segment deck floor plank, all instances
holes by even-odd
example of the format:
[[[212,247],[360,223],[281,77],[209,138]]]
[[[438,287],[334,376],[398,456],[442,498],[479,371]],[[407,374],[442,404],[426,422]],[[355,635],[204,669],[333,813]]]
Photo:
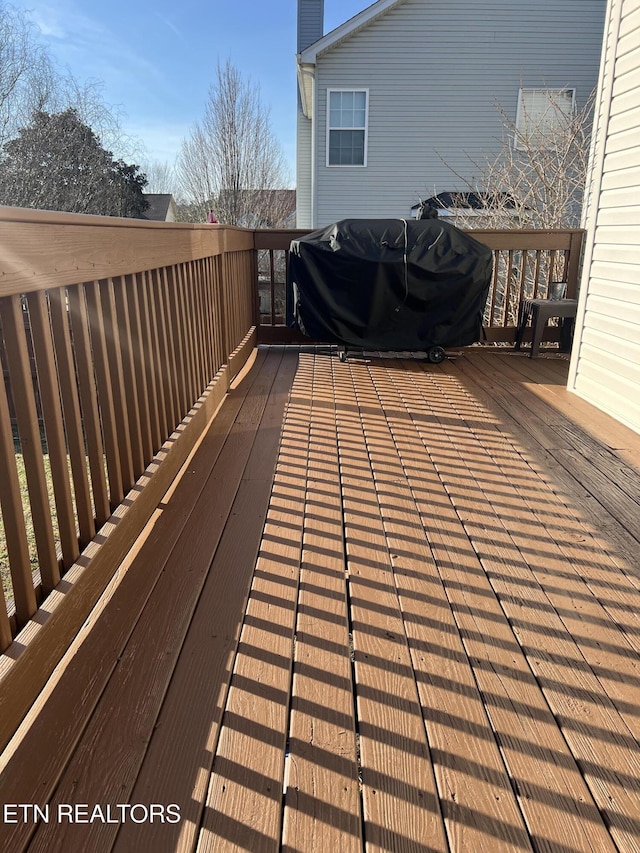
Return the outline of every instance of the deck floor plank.
[[[612,419],[602,413],[594,416],[592,407],[579,397],[569,392],[565,386],[551,386],[532,381],[530,376],[524,378],[528,392],[521,400],[539,415],[543,413],[547,423],[551,417],[555,426],[567,440],[569,450],[581,454],[590,461],[595,469],[636,503],[640,502],[640,436],[635,436],[621,425],[612,425]],[[491,360],[484,353],[482,359],[476,358],[475,362],[489,367],[499,365],[503,374],[511,381],[515,378],[522,382],[523,375],[517,370],[518,359]],[[586,424],[583,419],[585,414],[590,417]],[[627,446],[619,448],[623,443]]]
[[[620,712],[633,735],[640,738],[640,722],[634,707],[640,688],[640,665],[637,659],[639,635],[618,624],[598,595],[588,584],[589,576],[584,577],[585,557],[584,548],[580,551],[564,547],[577,523],[575,507],[567,506],[523,459],[516,438],[505,433],[504,429],[488,416],[481,425],[472,426],[478,448],[482,448],[492,466],[505,477],[503,488],[505,495],[513,487],[510,503],[509,530],[535,577],[535,581],[522,578],[520,583],[532,590],[537,582],[562,621],[555,626],[559,636],[566,632],[572,636],[585,659],[590,665],[614,704],[618,703]],[[621,603],[625,621],[630,613],[640,614],[640,594],[631,584],[627,583]],[[458,415],[469,422],[469,411],[477,412],[476,402],[463,389],[452,399]],[[597,644],[592,637],[596,625],[598,632]],[[610,587],[601,590],[607,598]]]
[[[514,381],[515,370],[504,360],[500,362],[481,354],[472,359],[473,368],[486,370],[489,375],[499,376],[502,387],[499,397],[515,410],[519,408],[522,426],[530,431],[541,445],[549,448],[560,464],[573,473],[593,493],[597,493],[602,503],[621,524],[631,533],[637,533],[637,506],[640,499],[640,481],[637,470],[630,469],[621,459],[547,401],[531,394],[520,395],[513,392],[522,387],[522,381]]]
[[[597,492],[597,485],[603,481],[588,475],[589,459],[583,459],[583,465],[577,469],[564,467],[563,458],[555,453],[562,435],[547,430],[542,413],[524,404],[521,398],[527,399],[528,391],[523,384],[512,384],[495,368],[491,376],[481,366],[482,358],[461,358],[454,368],[460,372],[460,381],[469,387],[474,397],[492,411],[498,420],[505,423],[518,437],[520,445],[525,449],[528,462],[556,493],[561,492],[567,504],[574,503],[580,507],[580,526],[587,528],[601,550],[615,561],[626,580],[640,589],[640,567],[638,561],[638,542],[640,538],[637,520],[638,516],[631,507],[631,531],[625,527],[606,504],[606,497]],[[587,483],[583,482],[582,473],[587,470]],[[636,464],[636,476],[640,476],[640,465]]]
[[[228,398],[123,568],[121,584],[105,597],[2,757],[0,788],[3,802],[57,804],[177,803],[180,823],[62,824],[56,821],[0,825],[0,846],[12,852],[66,850],[80,853],[278,851],[288,853],[432,851],[547,851],[640,851],[640,562],[639,438],[566,392],[567,359],[472,348],[437,366],[415,357],[370,354],[340,363],[328,347],[274,348],[259,351],[254,366]]]
[[[521,384],[525,384],[530,394],[548,401],[552,407],[562,413],[570,426],[578,426],[604,446],[616,451],[619,457],[638,469],[640,455],[640,434],[635,433],[622,424],[567,389],[567,377],[568,361],[560,358],[523,359],[514,353],[500,353],[485,351],[472,354],[473,363],[478,365],[482,364],[485,370],[490,369],[509,373],[513,376],[515,370],[519,375]]]
[[[362,367],[356,364],[336,373],[338,435],[356,684],[356,694],[363,797],[364,836],[366,851],[399,850],[447,850],[447,842],[431,759],[389,554],[372,477],[361,417],[361,407],[376,406],[360,385]]]
[[[302,363],[293,384],[285,416],[272,494],[230,686],[197,848],[198,853],[219,849],[220,839],[227,839],[226,848],[256,851],[277,851],[280,845],[285,751],[287,736],[291,682],[291,666],[302,541],[309,417],[311,402],[304,389],[312,365]]]
[[[566,558],[576,561],[582,577],[596,596],[601,598],[612,618],[626,631],[629,640],[636,649],[640,636],[640,610],[633,605],[640,581],[637,538],[640,534],[636,512],[635,536],[628,532],[600,501],[598,492],[593,493],[577,478],[579,474],[560,465],[547,433],[534,438],[529,423],[523,427],[523,422],[541,419],[533,407],[522,408],[522,400],[530,393],[522,387],[503,393],[501,380],[499,387],[493,386],[490,393],[486,389],[486,374],[477,369],[478,357],[463,359],[451,369],[475,400],[489,409],[504,428],[517,438],[520,453],[551,493],[557,498],[562,518],[570,517],[571,532],[567,533],[565,520],[560,522],[563,535],[561,546]],[[549,529],[558,533],[557,520]],[[634,475],[640,480],[640,472]]]
[[[234,657],[245,609],[247,593],[262,535],[279,444],[280,427],[291,384],[297,365],[297,353],[293,351],[285,355],[275,378],[253,447],[243,474],[234,505],[190,625],[143,763],[131,796],[133,802],[179,803],[185,790],[191,791],[190,803],[182,808],[182,822],[173,825],[127,823],[120,828],[114,850],[119,851],[167,848],[178,851],[189,851],[195,848]],[[168,763],[173,770],[169,775],[163,772]]]
[[[127,603],[126,607],[110,608],[88,623],[86,632],[71,648],[63,663],[64,668],[57,681],[52,680],[30,712],[23,725],[2,755],[0,783],[2,802],[29,802],[35,790],[39,793],[37,802],[44,804],[49,798],[84,730],[158,578],[159,572],[181,534],[218,459],[241,407],[266,358],[263,351],[258,357],[246,384],[232,393],[200,444],[199,465],[187,464],[177,487],[172,484],[173,499],[156,512],[149,523],[144,540],[132,550],[132,559],[127,561],[119,592]],[[0,825],[0,833],[8,849],[20,850],[36,827],[18,823],[12,826]],[[137,560],[137,571],[129,571],[132,560]]]
[[[428,373],[414,363],[407,363],[405,371],[397,374],[398,387],[408,404],[428,458],[424,464],[427,469],[432,465],[465,530],[465,539],[460,539],[454,555],[438,541],[438,528],[443,521],[432,516],[432,507],[422,498],[422,508],[429,533],[434,537],[434,550],[477,681],[521,806],[534,846],[588,851],[599,844],[602,850],[613,849],[612,843],[579,769],[566,745],[509,622],[487,576],[488,567],[498,570],[512,558],[512,553],[493,546],[496,529],[484,503],[476,499],[465,461],[457,449],[466,442],[467,433],[459,421],[438,416],[447,391],[446,382],[435,388]]]
[[[609,682],[623,711],[619,713],[598,676],[606,674],[606,662],[600,663],[601,649],[592,656],[589,642],[579,643],[585,622],[571,619],[575,609],[560,577],[558,589],[546,596],[543,581],[557,582],[553,572],[564,565],[561,558],[554,561],[553,541],[534,518],[512,483],[519,478],[525,491],[535,491],[536,481],[525,464],[503,476],[498,465],[486,455],[494,442],[495,422],[488,413],[470,404],[446,376],[447,395],[438,375],[430,377],[438,402],[435,412],[439,422],[455,420],[464,425],[465,419],[457,409],[465,408],[476,428],[458,437],[451,450],[463,471],[447,478],[464,508],[465,527],[478,549],[487,575],[532,670],[561,727],[567,743],[586,776],[592,795],[609,823],[614,837],[634,835],[633,823],[624,817],[640,808],[632,780],[640,777],[640,757],[629,750],[634,738],[625,720],[637,730],[635,698],[638,694],[638,671],[634,653],[612,624],[611,662],[615,668]],[[593,608],[604,620],[602,635],[610,622],[594,600]],[[537,538],[535,549],[531,549],[532,530]],[[486,470],[492,468],[491,481],[487,483]],[[586,607],[581,606],[582,618],[587,619]],[[594,661],[596,673],[588,663]],[[476,521],[485,516],[482,526]],[[578,630],[572,638],[571,628]]]
[[[430,743],[450,847],[455,850],[479,850],[488,845],[495,851],[531,850],[528,833],[488,719],[456,623],[412,490],[417,485],[421,490],[428,486],[422,461],[424,448],[387,371],[371,369],[371,378],[385,415],[384,419],[371,428],[368,444],[378,488],[389,548],[393,555],[394,574]],[[458,550],[465,534],[461,524],[456,525],[449,507],[448,520],[453,522],[442,534],[450,551]],[[397,457],[389,450],[395,446]]]
[[[93,803],[126,801],[135,782],[187,629],[208,569],[223,532],[247,462],[279,363],[278,359],[267,359],[246,397],[225,443],[226,452],[208,479],[153,591],[152,598],[143,612],[91,719],[80,743],[61,778],[51,802],[54,811],[62,803]],[[119,824],[103,822],[91,824],[52,822],[41,824],[30,846],[31,851],[82,850],[89,835],[97,849],[110,849]]]
[[[320,853],[329,850],[340,850],[349,853],[362,851],[361,815],[353,693],[353,683],[346,585],[341,496],[332,369],[332,359],[314,358],[307,489],[305,499],[304,532],[299,592],[288,752],[285,774],[285,802],[282,850],[287,852]]]

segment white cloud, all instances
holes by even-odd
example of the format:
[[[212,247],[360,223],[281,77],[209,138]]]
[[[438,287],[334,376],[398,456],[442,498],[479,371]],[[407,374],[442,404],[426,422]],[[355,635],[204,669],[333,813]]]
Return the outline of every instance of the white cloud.
[[[49,43],[58,61],[68,66],[78,80],[97,79],[103,80],[108,90],[128,87],[134,81],[150,79],[156,83],[161,75],[158,67],[142,57],[134,42],[129,41],[97,17],[86,13],[75,0],[19,0]]]
[[[55,15],[55,10],[44,8],[42,10],[34,9],[32,13],[32,19],[42,34],[46,37],[58,39],[64,39],[66,35],[65,31],[61,24]]]
[[[187,40],[182,32],[178,28],[170,19],[165,16],[161,15],[156,12],[155,14],[158,19],[167,27],[179,38],[184,42],[187,43]]]

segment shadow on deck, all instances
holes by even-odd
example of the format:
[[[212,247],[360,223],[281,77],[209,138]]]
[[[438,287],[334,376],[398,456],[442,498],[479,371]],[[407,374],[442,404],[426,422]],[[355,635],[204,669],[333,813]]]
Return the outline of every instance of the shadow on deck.
[[[472,348],[438,367],[415,359],[353,357],[344,365],[326,349],[263,348],[228,398],[7,750],[0,787],[2,803],[39,805],[4,813],[2,850],[99,851],[341,850],[512,851],[638,850],[640,846],[640,617],[638,437],[566,392],[567,361]]]

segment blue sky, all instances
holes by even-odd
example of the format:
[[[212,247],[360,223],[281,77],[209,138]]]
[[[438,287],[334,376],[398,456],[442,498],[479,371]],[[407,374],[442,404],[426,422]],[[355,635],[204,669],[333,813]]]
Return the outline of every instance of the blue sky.
[[[150,160],[173,161],[191,125],[201,117],[209,86],[214,79],[217,62],[230,59],[243,75],[259,83],[263,103],[270,107],[273,128],[282,145],[293,181],[295,177],[295,98],[296,0],[118,0],[11,0],[12,4],[25,10],[38,26],[59,66],[68,68],[79,81],[101,80],[105,102],[122,109],[124,129],[144,144]],[[367,0],[325,0],[325,33],[368,6]]]

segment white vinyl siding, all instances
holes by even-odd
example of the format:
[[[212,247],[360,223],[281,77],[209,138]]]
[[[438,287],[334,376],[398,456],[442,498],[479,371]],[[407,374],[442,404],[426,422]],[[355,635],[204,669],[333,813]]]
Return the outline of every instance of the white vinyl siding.
[[[543,148],[553,143],[554,137],[566,128],[574,110],[575,100],[575,89],[530,89],[520,88],[516,121],[516,131],[514,143],[516,148]]]
[[[473,183],[478,164],[498,153],[503,133],[499,104],[515,122],[519,88],[576,88],[578,110],[596,85],[606,0],[455,0],[405,0],[316,56],[314,212],[313,227],[320,227],[346,217],[410,217],[412,205],[441,191],[468,189],[465,178]],[[327,89],[368,89],[367,169],[327,167]]]
[[[568,388],[640,433],[640,202],[640,0],[611,0],[610,4],[594,130],[595,140],[591,159],[585,257]]]
[[[368,91],[362,90],[331,89],[327,95],[327,166],[366,166]]]

